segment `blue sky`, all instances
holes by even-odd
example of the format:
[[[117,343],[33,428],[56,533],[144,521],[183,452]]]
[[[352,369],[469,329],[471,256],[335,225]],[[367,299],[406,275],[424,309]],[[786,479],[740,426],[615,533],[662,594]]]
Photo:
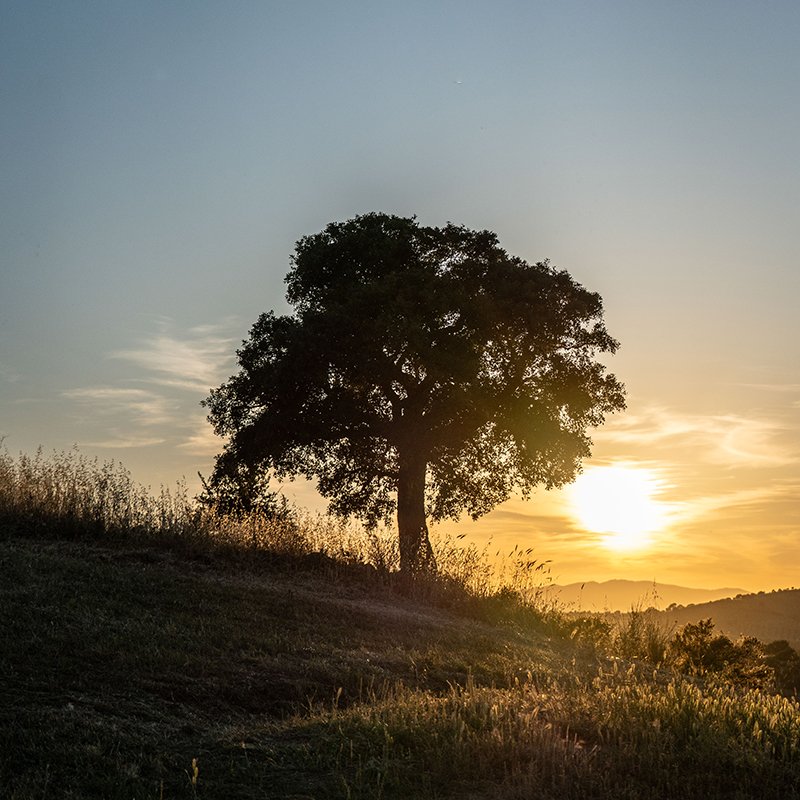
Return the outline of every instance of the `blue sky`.
[[[261,310],[285,310],[283,281],[295,241],[329,223],[373,210],[416,216],[425,224],[457,223],[494,230],[508,251],[534,262],[548,257],[605,298],[608,328],[623,344],[611,367],[629,387],[629,411],[596,435],[595,463],[636,463],[654,471],[677,521],[653,551],[609,560],[551,497],[509,505],[469,529],[476,540],[525,541],[555,555],[563,578],[650,577],[656,557],[664,579],[760,586],[786,585],[799,566],[800,428],[800,268],[800,199],[799,6],[789,2],[279,2],[2,2],[0,6],[0,170],[0,431],[10,452],[78,446],[89,455],[119,459],[144,483],[156,486],[209,470],[219,443],[213,440],[198,402],[233,371],[233,351]],[[731,550],[749,554],[736,565]]]

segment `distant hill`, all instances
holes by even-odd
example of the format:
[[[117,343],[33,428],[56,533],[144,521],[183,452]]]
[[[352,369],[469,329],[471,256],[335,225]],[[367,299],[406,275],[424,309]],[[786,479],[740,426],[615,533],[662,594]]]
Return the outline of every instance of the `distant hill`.
[[[735,639],[742,635],[753,636],[766,643],[777,640],[787,640],[793,648],[800,649],[800,589],[788,589],[766,593],[748,594],[728,599],[679,607],[662,612],[664,619],[668,624],[679,627],[687,623],[709,618],[713,620],[717,630]]]
[[[603,582],[574,583],[561,586],[555,585],[548,590],[549,595],[569,610],[598,612],[609,611],[627,611],[639,607],[646,608],[651,606],[661,610],[673,604],[683,605],[705,603],[742,594],[745,590],[738,588],[701,589],[655,583],[650,581],[611,580]]]

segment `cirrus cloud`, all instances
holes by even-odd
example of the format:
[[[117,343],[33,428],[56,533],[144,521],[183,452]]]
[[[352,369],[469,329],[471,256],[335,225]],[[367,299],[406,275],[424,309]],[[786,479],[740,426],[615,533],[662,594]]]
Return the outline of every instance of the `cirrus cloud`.
[[[96,437],[88,445],[105,448],[124,448],[154,446],[168,443],[189,453],[205,457],[219,451],[219,444],[199,407],[201,401],[212,387],[220,384],[232,368],[235,338],[229,334],[234,321],[196,326],[184,332],[177,331],[174,323],[160,318],[156,333],[144,337],[132,347],[116,350],[108,354],[110,358],[128,362],[135,368],[122,385],[91,386],[68,389],[61,394],[85,412],[78,415],[78,423]]]
[[[220,383],[223,375],[232,366],[235,339],[224,333],[226,325],[203,325],[190,328],[182,337],[169,331],[170,325],[162,320],[159,332],[142,340],[137,347],[112,351],[110,357],[131,362],[141,369],[154,375],[147,377],[148,381],[163,386],[207,393],[212,387]]]
[[[724,466],[778,467],[798,462],[798,434],[797,425],[778,419],[756,414],[749,416],[738,414],[714,414],[708,415],[680,413],[664,407],[650,407],[638,413],[631,413],[611,419],[605,427],[595,434],[596,441],[638,448],[658,445],[694,449],[697,459]]]

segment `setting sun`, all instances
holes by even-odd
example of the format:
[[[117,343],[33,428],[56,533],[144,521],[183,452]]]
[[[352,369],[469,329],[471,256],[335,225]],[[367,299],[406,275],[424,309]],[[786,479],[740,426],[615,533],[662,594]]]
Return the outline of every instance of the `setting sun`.
[[[666,523],[664,505],[656,498],[661,489],[661,484],[651,470],[627,465],[590,468],[579,476],[568,492],[573,512],[581,525],[589,531],[606,534],[603,544],[612,549],[623,550],[639,549],[649,544],[649,534],[662,529]]]

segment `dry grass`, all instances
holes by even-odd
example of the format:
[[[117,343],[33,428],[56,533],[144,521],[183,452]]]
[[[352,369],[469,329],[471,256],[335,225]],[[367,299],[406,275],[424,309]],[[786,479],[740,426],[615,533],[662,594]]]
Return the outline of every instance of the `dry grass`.
[[[414,597],[399,594],[392,580],[398,557],[391,532],[372,533],[316,516],[225,518],[198,507],[181,487],[154,497],[135,485],[122,466],[90,461],[73,451],[50,458],[0,455],[0,794],[12,800],[51,798],[444,798],[520,800],[790,798],[800,798],[800,707],[796,701],[729,682],[721,672],[714,680],[675,673],[663,659],[666,639],[643,613],[616,629],[595,620],[568,619],[541,600],[548,569],[528,551],[512,550],[499,570],[491,571],[486,554],[450,538],[436,542],[441,574]]]
[[[338,570],[349,569],[384,583],[391,580],[400,565],[396,531],[385,528],[370,530],[334,518],[293,508],[275,518],[258,512],[237,516],[219,514],[195,501],[182,483],[154,494],[136,483],[122,464],[88,459],[76,449],[45,456],[41,449],[33,456],[22,454],[15,458],[0,449],[0,523],[5,529],[31,536],[94,541],[139,543],[179,551],[190,557],[260,564],[265,560]],[[544,612],[553,609],[542,589],[550,582],[546,562],[535,561],[530,550],[515,549],[504,558],[489,559],[488,550],[464,545],[461,536],[432,538],[438,573],[416,587],[417,597],[449,603],[491,598],[502,601],[502,605]]]

